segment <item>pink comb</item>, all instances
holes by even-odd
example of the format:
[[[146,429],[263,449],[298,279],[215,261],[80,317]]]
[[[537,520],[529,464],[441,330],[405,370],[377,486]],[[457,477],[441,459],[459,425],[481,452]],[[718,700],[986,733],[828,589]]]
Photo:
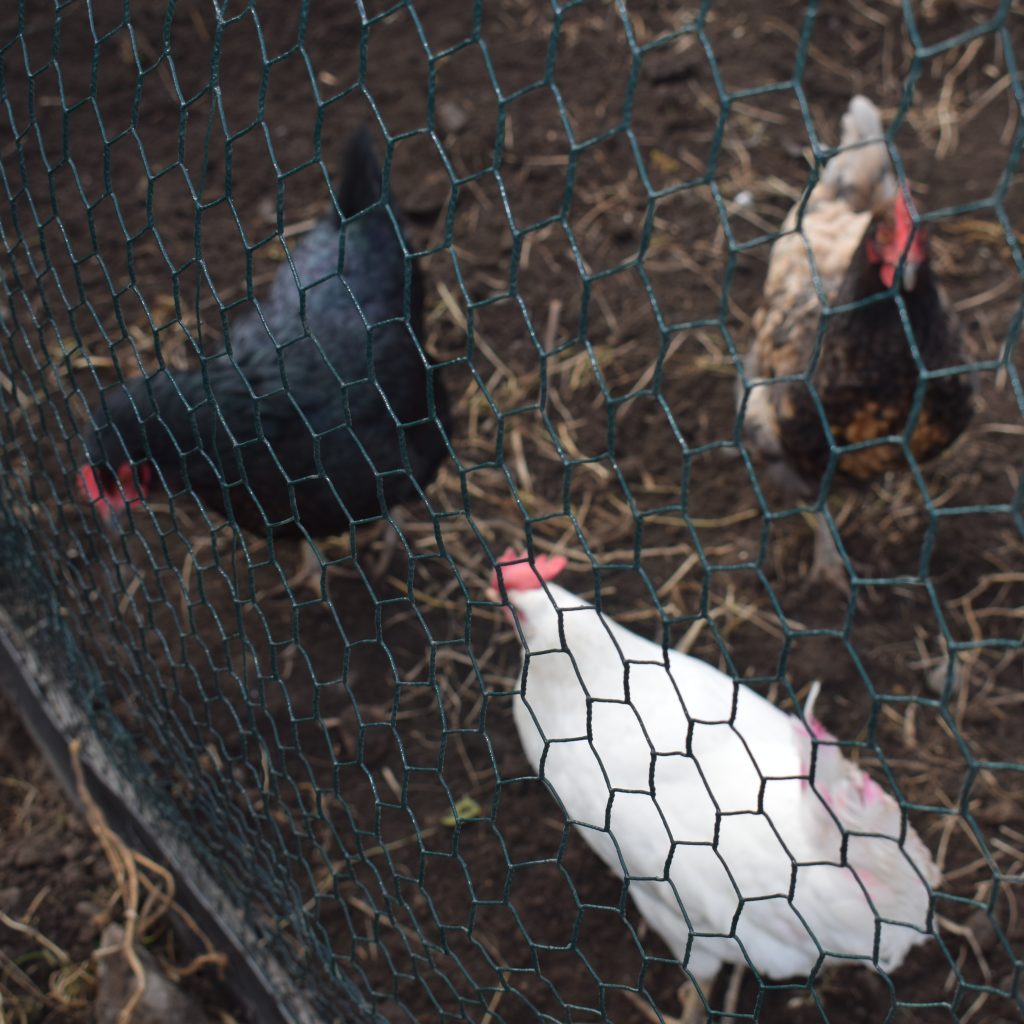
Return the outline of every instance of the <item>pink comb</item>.
[[[97,503],[102,500],[103,491],[95,470],[90,466],[86,465],[81,468],[77,474],[76,483],[80,497],[91,503]]]
[[[912,199],[908,200],[901,189],[895,203],[893,221],[894,249],[898,257],[902,256],[909,245],[908,258],[921,262],[927,258],[927,229],[924,223],[915,224],[916,211]]]
[[[908,230],[913,226],[913,208],[912,201],[909,205],[906,195],[901,188],[897,193],[895,205],[894,218],[897,224]]]
[[[506,591],[539,589],[543,582],[555,579],[568,563],[564,556],[553,556],[537,555],[532,565],[527,553],[518,553],[509,546],[498,561],[498,565],[491,577],[491,588],[499,590],[499,572],[504,584]]]
[[[111,484],[106,486],[94,467],[85,464],[79,471],[76,478],[76,486],[80,497],[94,505],[104,519],[110,519],[118,509],[123,509],[141,502],[148,496],[154,473],[152,466],[147,463],[138,464],[136,470],[139,486],[136,486],[131,463],[124,461],[117,471],[117,477],[121,490]]]

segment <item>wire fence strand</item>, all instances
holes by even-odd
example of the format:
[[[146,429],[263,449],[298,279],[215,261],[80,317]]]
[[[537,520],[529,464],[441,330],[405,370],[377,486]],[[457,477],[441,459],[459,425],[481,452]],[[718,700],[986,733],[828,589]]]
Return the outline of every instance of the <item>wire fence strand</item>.
[[[1024,764],[1020,752],[1024,524],[1020,162],[1024,141],[1021,12],[1013,1],[940,4],[566,2],[300,4],[177,0],[162,4],[19,2],[0,13],[0,414],[0,606],[5,629],[49,668],[111,757],[244,917],[258,958],[280,965],[320,1020],[569,1021],[671,1019],[688,976],[717,1020],[1019,1020],[1021,1013]],[[564,584],[631,632],[707,663],[802,721],[814,679],[822,682],[814,760],[828,759],[829,739],[897,801],[901,850],[918,837],[941,868],[922,942],[901,970],[825,972],[826,957],[883,961],[888,922],[875,907],[875,953],[830,948],[792,889],[753,896],[737,863],[678,834],[667,843],[692,872],[645,878],[621,829],[573,817],[572,796],[552,782],[566,737],[548,740],[540,772],[520,745],[513,702],[540,656],[508,609],[509,589],[487,590],[506,547],[568,560]],[[883,428],[839,426],[826,383],[842,323],[879,300],[835,293],[812,227],[849,98],[863,92],[879,105],[896,183],[964,340],[959,356],[936,362],[912,299],[896,285],[900,358],[844,365],[849,381],[913,379],[897,419]],[[753,368],[770,256],[790,239],[808,261],[813,342],[803,362]],[[786,983],[763,969],[746,925],[775,897],[820,950],[815,969]],[[751,437],[762,407],[785,388],[800,424],[792,449],[817,460],[811,485],[787,491]],[[675,916],[747,970],[707,988],[693,958],[680,966],[642,900],[654,882],[671,888]],[[738,908],[709,939],[686,910],[721,875]],[[934,459],[921,430],[942,428],[970,381],[961,438]],[[583,728],[608,794],[656,793],[616,783],[588,718]],[[567,673],[594,682],[562,611]],[[808,579],[831,549],[842,587]],[[734,727],[736,758],[757,760],[756,745]],[[647,678],[618,638],[624,675]],[[786,845],[786,828],[772,822],[764,842]],[[716,837],[734,812],[714,807]],[[588,717],[611,698],[589,693]],[[893,273],[909,273],[909,240]]]

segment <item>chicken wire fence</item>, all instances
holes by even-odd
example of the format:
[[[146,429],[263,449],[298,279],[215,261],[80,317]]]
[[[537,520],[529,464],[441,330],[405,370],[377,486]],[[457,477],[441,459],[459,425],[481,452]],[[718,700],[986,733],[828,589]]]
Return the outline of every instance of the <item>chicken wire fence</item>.
[[[774,20],[732,5],[566,4],[313,5],[20,3],[0,16],[3,274],[3,617],[7,631],[83,714],[88,732],[241,915],[253,958],[284,970],[311,1020],[608,1020],[671,1016],[684,976],[629,892],[581,842],[572,820],[523,759],[510,713],[521,627],[507,623],[508,579],[487,585],[505,547],[568,554],[572,585],[642,635],[694,654],[799,716],[813,672],[824,676],[818,711],[850,757],[890,791],[943,868],[914,957],[899,971],[826,973],[822,956],[807,976],[783,981],[744,951],[731,1013],[745,1019],[849,1020],[860,1003],[877,1019],[1017,1019],[1023,1005],[1017,896],[1024,867],[1019,731],[1021,535],[1020,241],[1019,11],[1002,5],[788,4]],[[977,344],[961,366],[929,367],[908,333],[917,378],[906,423],[921,418],[928,382],[971,371],[979,404],[958,446],[926,467],[915,460],[908,427],[891,432],[909,470],[829,501],[840,458],[878,442],[831,439],[821,494],[779,505],[742,433],[753,386],[742,364],[763,274],[753,275],[793,203],[806,202],[838,140],[836,126],[852,89],[832,83],[824,122],[811,83],[845,73],[861,52],[889,102],[893,158],[925,185],[944,155],[969,154],[918,217],[950,244],[933,255]],[[849,595],[802,587],[806,511],[823,515],[852,588]],[[992,105],[983,143],[998,165],[987,179],[965,133]],[[737,948],[743,892],[721,939]],[[877,49],[836,50],[848,30]],[[703,988],[708,1008],[724,1014],[721,988]],[[615,788],[595,762],[584,784]],[[729,813],[716,805],[714,850]],[[782,162],[759,174],[768,145]]]

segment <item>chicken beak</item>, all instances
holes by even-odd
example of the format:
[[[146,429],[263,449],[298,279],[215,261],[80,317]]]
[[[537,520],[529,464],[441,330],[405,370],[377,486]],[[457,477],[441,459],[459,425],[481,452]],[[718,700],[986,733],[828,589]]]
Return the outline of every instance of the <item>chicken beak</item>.
[[[920,266],[921,265],[919,261],[907,259],[904,263],[901,280],[902,286],[902,290],[906,292],[912,292],[915,288],[917,283]]]

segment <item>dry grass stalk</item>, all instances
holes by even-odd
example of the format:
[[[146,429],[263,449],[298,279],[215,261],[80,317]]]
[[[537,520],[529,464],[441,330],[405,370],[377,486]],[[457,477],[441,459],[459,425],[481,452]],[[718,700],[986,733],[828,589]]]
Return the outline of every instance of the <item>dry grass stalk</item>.
[[[206,966],[217,966],[222,972],[227,966],[227,956],[218,951],[196,922],[174,899],[175,881],[171,872],[148,857],[130,848],[109,826],[104,815],[87,787],[81,762],[81,740],[77,737],[68,745],[78,796],[85,810],[87,823],[103,850],[114,877],[117,898],[123,905],[124,931],[123,941],[115,948],[99,949],[93,954],[96,958],[117,954],[124,957],[135,979],[135,987],[118,1016],[118,1024],[129,1024],[146,988],[145,972],[136,952],[136,943],[172,910],[205,947],[206,951],[181,968],[164,966],[168,976],[175,980],[192,974]]]

